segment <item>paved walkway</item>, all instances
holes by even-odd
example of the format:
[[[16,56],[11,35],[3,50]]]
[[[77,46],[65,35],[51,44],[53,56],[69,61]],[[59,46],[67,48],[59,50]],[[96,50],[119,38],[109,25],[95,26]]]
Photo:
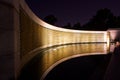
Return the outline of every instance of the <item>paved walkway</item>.
[[[104,80],[120,80],[120,46],[119,46],[115,48],[110,61],[108,66],[106,72]]]

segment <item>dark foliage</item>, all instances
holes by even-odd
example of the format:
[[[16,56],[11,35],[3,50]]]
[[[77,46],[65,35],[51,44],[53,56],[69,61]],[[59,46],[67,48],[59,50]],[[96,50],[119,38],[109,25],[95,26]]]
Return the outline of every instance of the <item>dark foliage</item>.
[[[95,16],[92,17],[88,22],[89,23],[87,23],[82,26],[81,26],[80,22],[75,23],[72,27],[71,24],[72,23],[67,23],[67,25],[61,27],[70,29],[83,30],[100,30],[104,31],[108,29],[109,28],[120,28],[120,16],[114,16],[113,14],[109,9],[105,8],[103,9],[101,9],[97,11]],[[54,25],[57,21],[57,18],[53,15],[49,15],[45,17],[44,20],[45,21],[50,24]]]
[[[57,23],[57,18],[53,15],[49,15],[45,17],[44,20],[46,22],[50,24],[55,25],[56,21]]]
[[[85,28],[83,29],[96,30],[107,30],[110,26],[112,27],[113,26],[115,19],[115,18],[109,9],[105,8],[106,9],[101,9],[97,11],[96,15],[94,16],[93,17],[88,23],[83,26]],[[112,26],[111,25],[112,23]],[[109,27],[108,26],[109,24]]]

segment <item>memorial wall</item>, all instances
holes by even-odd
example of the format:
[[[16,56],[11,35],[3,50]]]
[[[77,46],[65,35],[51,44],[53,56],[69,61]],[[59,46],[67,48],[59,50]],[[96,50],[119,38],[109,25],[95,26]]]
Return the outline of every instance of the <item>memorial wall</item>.
[[[22,58],[24,63],[24,59],[32,57],[34,57],[32,56],[36,54],[34,53],[38,53],[41,49],[58,45],[68,44],[79,43],[96,43],[107,42],[107,32],[105,31],[88,31],[78,30],[74,30],[66,29],[54,26],[47,23],[38,18],[29,8],[26,3],[22,0],[21,2],[20,9],[20,35],[21,55],[20,53],[21,58],[21,60]]]
[[[90,43],[109,43],[109,35],[107,31],[92,31],[74,30],[66,29],[54,26],[47,23],[42,20],[35,15],[28,6],[25,1],[26,0],[1,0],[0,3],[0,11],[1,9],[0,16],[0,20],[1,18],[0,25],[0,34],[1,38],[0,45],[1,43],[0,49],[1,69],[0,75],[1,73],[0,80],[10,80],[17,79],[18,75],[19,76],[22,69],[28,62],[42,50],[46,50],[47,48],[51,48],[56,46],[60,46],[73,44]],[[66,57],[67,54],[65,54],[65,55],[57,59],[56,60],[56,61]],[[55,63],[53,61],[48,67],[44,69],[44,71],[50,66]],[[41,55],[44,56],[45,56],[45,59],[48,59],[45,55]],[[52,57],[57,57],[53,55],[52,55]],[[43,61],[45,61],[44,58],[44,57],[43,57]],[[66,47],[65,50],[67,50]],[[60,52],[62,51],[60,50],[59,50]]]

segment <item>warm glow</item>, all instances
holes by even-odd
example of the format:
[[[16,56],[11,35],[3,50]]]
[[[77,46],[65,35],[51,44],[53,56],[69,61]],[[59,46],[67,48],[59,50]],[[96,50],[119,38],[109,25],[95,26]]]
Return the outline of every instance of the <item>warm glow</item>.
[[[64,60],[69,57],[85,55],[100,54],[105,54],[107,50],[108,51],[110,44],[110,34],[105,31],[90,31],[78,30],[74,30],[66,29],[54,26],[47,23],[38,18],[29,8],[25,3],[24,0],[20,0],[21,4],[20,13],[20,22],[21,26],[20,27],[22,31],[20,33],[20,43],[21,47],[20,51],[21,59],[21,63],[22,67],[38,53],[41,52],[40,55],[40,68],[41,66],[40,72],[41,74],[46,75],[48,70],[50,70],[51,66],[52,66],[62,60]],[[78,44],[79,43],[81,44]]]
[[[107,32],[107,38],[106,36],[107,40],[107,48],[109,51],[110,47],[110,32]]]
[[[42,76],[41,80],[44,80],[45,76],[47,75],[50,70],[51,70],[57,65],[66,60],[76,57],[88,55],[92,55],[103,54],[108,54],[106,53],[107,51],[107,46],[106,45],[108,44],[104,44],[104,43],[102,44],[77,44],[69,45],[61,46],[53,48],[50,48],[52,49],[46,51],[42,54],[44,54],[42,57],[42,61],[41,63],[43,67],[42,68],[43,72],[43,76]],[[104,47],[105,45],[106,47]]]

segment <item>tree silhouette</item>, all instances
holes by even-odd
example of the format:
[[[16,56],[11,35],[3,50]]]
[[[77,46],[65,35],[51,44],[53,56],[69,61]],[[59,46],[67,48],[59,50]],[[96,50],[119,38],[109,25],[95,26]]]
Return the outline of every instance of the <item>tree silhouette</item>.
[[[120,16],[119,16],[115,18],[114,25],[115,28],[120,28]]]
[[[109,9],[105,8],[99,10],[95,13],[97,14],[91,18],[88,23],[87,23],[82,26],[81,26],[80,22],[75,23],[72,27],[71,24],[72,23],[68,23],[64,26],[61,27],[69,29],[84,30],[104,30],[104,31],[108,29],[109,28],[120,28],[120,16],[117,16],[117,17],[113,15],[113,14]],[[45,17],[44,20],[46,22],[50,24],[55,25],[56,21],[57,23],[57,18],[53,15],[49,15]]]
[[[109,17],[109,18],[107,22],[106,21],[106,25],[108,28],[112,28],[115,27],[116,23],[116,16],[113,16]]]
[[[57,23],[57,18],[53,15],[50,15],[46,16],[43,20],[48,23],[54,25],[55,25],[56,21]]]
[[[71,23],[68,22],[67,25],[63,26],[63,28],[72,29]]]
[[[88,23],[83,26],[85,28],[83,29],[96,30],[107,30],[110,26],[111,27],[110,25],[113,24],[115,20],[114,17],[112,13],[109,9],[105,8],[103,9],[98,10],[95,16],[93,16],[93,17]],[[111,22],[113,23],[110,23]],[[109,27],[108,26],[109,24]]]
[[[80,22],[77,22],[77,23],[73,25],[72,29],[74,29],[78,30],[82,29],[81,26]]]

